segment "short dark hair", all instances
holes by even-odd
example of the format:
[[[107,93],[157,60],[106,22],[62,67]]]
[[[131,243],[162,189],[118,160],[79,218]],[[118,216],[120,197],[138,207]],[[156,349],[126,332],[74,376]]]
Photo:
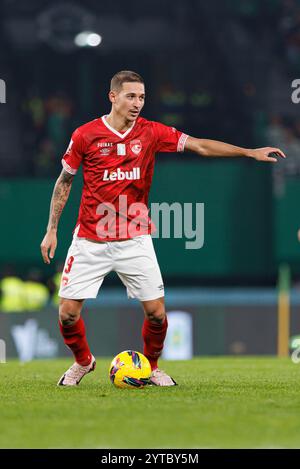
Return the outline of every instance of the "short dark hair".
[[[124,83],[127,82],[138,82],[144,84],[144,80],[143,79],[138,73],[131,71],[120,71],[114,75],[111,80],[111,85],[110,90],[115,90],[119,91]]]

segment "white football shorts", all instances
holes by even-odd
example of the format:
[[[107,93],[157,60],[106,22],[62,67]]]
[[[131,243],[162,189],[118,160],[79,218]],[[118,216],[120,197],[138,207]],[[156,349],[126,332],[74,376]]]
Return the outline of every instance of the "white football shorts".
[[[126,287],[128,298],[136,298],[142,301],[153,300],[164,296],[164,287],[152,240],[151,235],[141,235],[128,240],[107,242],[95,242],[84,238],[80,238],[75,235],[68,251],[60,285],[59,296],[68,299],[79,299],[96,298],[105,276],[114,270]]]

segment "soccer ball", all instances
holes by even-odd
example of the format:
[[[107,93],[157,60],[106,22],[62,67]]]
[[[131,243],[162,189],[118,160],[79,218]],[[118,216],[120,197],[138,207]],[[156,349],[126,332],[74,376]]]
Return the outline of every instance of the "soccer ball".
[[[109,370],[109,377],[111,381],[116,387],[123,388],[141,388],[148,384],[151,374],[151,366],[147,358],[142,353],[130,350],[119,353],[111,363]]]

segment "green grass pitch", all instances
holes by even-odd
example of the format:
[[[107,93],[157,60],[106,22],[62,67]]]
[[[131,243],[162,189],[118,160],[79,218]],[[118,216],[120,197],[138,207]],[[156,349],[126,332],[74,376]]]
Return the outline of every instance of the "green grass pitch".
[[[86,376],[78,387],[72,388],[57,387],[56,382],[71,363],[71,360],[38,361],[22,364],[16,361],[0,364],[0,448],[300,448],[300,366],[287,359],[247,357],[243,358],[215,358],[198,358],[188,361],[161,362],[161,368],[170,373],[178,382],[179,386],[169,388],[149,387],[142,389],[122,390],[114,388],[108,380],[108,369],[111,359],[98,359],[96,371]]]

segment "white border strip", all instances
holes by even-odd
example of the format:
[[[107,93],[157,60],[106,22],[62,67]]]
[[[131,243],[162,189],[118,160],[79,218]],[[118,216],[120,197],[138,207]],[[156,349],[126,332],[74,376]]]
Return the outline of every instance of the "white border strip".
[[[188,135],[183,133],[182,133],[178,141],[177,150],[177,152],[183,152],[184,150],[184,148],[186,141],[188,137]]]
[[[66,161],[62,158],[61,162],[62,162],[63,169],[69,173],[73,175],[75,175],[77,172],[77,170],[70,167]]]
[[[116,135],[122,139],[123,139],[128,135],[135,125],[136,120],[135,122],[134,120],[134,124],[124,133],[123,134],[119,132],[112,127],[107,123],[106,118],[108,116],[103,116],[101,117],[102,121],[107,128]]]

